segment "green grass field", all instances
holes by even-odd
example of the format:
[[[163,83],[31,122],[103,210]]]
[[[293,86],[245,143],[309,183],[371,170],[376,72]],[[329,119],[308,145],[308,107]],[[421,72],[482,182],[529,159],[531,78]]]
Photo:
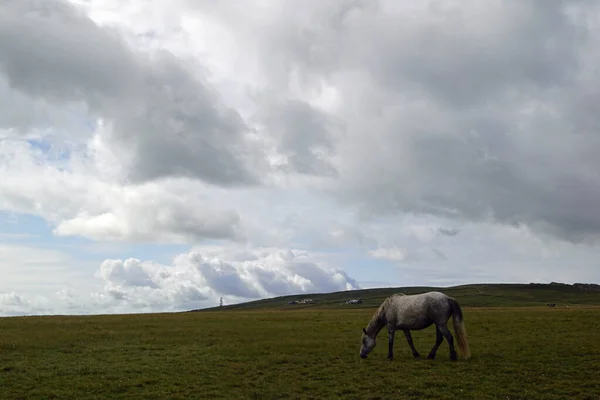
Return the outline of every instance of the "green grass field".
[[[447,342],[441,346],[436,360],[414,360],[402,335],[397,336],[394,362],[386,361],[387,335],[383,330],[378,339],[378,345],[368,359],[362,361],[358,355],[361,330],[375,310],[371,308],[196,312],[187,313],[103,316],[0,318],[0,399],[316,399],[336,398],[353,399],[600,399],[600,307],[584,306],[550,308],[544,307],[464,308],[465,317],[473,358],[450,362]],[[426,356],[434,341],[434,327],[412,334],[418,350]]]

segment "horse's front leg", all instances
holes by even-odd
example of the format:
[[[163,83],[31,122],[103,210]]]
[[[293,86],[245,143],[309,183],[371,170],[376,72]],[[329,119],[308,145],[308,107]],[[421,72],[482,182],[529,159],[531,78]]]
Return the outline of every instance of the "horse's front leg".
[[[408,343],[412,351],[414,358],[420,358],[420,355],[416,349],[413,343],[412,337],[410,331],[411,330],[405,329],[404,332]]]
[[[391,327],[388,327],[388,352],[387,359],[392,361],[393,357],[393,349],[394,343],[395,329]]]

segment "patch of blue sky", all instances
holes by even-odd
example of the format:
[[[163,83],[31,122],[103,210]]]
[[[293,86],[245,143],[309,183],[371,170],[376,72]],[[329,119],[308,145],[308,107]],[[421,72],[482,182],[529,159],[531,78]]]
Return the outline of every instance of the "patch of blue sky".
[[[32,149],[37,150],[37,156],[41,158],[42,163],[50,162],[57,168],[62,170],[66,168],[65,162],[70,160],[73,149],[67,146],[62,145],[58,145],[48,137],[40,137],[42,138],[28,139],[27,142],[31,147]]]
[[[84,140],[80,141],[72,141],[60,140],[61,134],[64,133],[57,129],[51,127],[43,130],[39,130],[39,134],[26,140],[32,149],[36,150],[43,161],[51,161],[55,167],[62,169],[66,168],[65,162],[69,161],[74,153],[85,155],[85,150],[87,146]],[[74,113],[73,117],[76,121],[78,125],[84,128],[82,134],[82,139],[86,138],[88,134],[93,133],[97,127],[96,121],[84,115],[77,116]]]
[[[378,259],[372,257],[362,249],[353,249],[345,252],[345,253],[338,262],[338,266],[344,270],[350,276],[358,282],[375,280],[385,282],[398,282],[398,276],[396,266],[388,260]]]
[[[174,244],[142,243],[128,242],[111,242],[109,241],[101,242],[80,236],[75,236],[61,237],[53,236],[52,240],[61,251],[67,252],[77,259],[88,260],[97,260],[100,262],[106,259],[121,259],[134,258],[144,261],[150,261],[166,265],[170,265],[174,257],[189,250],[190,245]]]
[[[47,153],[51,151],[53,148],[53,144],[51,140],[40,138],[36,139],[28,139],[27,142],[33,148],[42,151],[43,153]]]
[[[96,261],[100,262],[107,258],[118,259],[137,258],[143,261],[149,260],[164,264],[170,264],[174,256],[189,250],[190,245],[168,244],[132,243],[99,242],[80,236],[57,236],[53,234],[54,227],[42,218],[37,216],[0,211],[0,243],[13,244],[60,251],[77,260],[86,261]]]
[[[41,218],[35,216],[4,211],[0,211],[0,239],[2,242],[9,241],[17,241],[21,242],[26,241],[30,244],[38,244],[43,242],[43,235],[52,234],[52,228],[48,226],[47,222]]]
[[[345,246],[330,246],[326,244],[320,244],[312,242],[309,238],[296,240],[293,247],[300,250],[306,250],[310,253],[317,253],[331,265],[343,269],[350,276],[358,282],[372,280],[374,275],[385,282],[397,281],[396,267],[392,261],[373,258],[365,247],[356,245],[349,244]]]

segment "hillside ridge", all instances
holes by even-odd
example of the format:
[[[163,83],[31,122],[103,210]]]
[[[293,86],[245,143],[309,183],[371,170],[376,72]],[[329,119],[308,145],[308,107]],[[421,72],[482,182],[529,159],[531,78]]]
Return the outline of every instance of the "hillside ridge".
[[[552,303],[558,306],[565,305],[600,305],[600,285],[591,283],[579,283],[569,284],[552,282],[548,284],[537,283],[519,284],[514,283],[470,284],[447,287],[423,286],[396,287],[361,289],[324,293],[297,294],[281,296],[227,305],[191,310],[191,312],[226,310],[291,309],[351,307],[356,308],[369,308],[378,306],[385,298],[395,293],[412,294],[435,290],[443,292],[455,298],[464,306],[470,307],[509,306],[542,306]],[[356,302],[349,303],[352,299]]]

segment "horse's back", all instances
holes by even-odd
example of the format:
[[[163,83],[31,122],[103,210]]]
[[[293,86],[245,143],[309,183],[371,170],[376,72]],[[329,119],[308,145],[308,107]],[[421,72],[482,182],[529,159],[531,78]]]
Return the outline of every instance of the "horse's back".
[[[446,313],[450,308],[450,304],[449,300],[452,300],[453,298],[441,292],[437,291],[423,293],[429,313],[437,315]]]
[[[410,303],[414,304],[432,302],[438,301],[445,302],[450,297],[445,294],[441,292],[437,291],[432,291],[428,292],[420,293],[417,294],[407,295],[403,293],[396,293],[390,296],[387,300],[394,302]]]
[[[390,298],[396,298],[400,301],[404,301],[412,303],[416,303],[441,302],[446,302],[450,297],[443,293],[438,291],[431,291],[427,292],[410,295],[406,295],[402,293],[394,294]]]
[[[447,316],[450,309],[448,301],[449,296],[441,292],[435,291],[411,295],[392,295],[388,300],[394,304],[394,317],[399,325],[411,329],[421,329],[429,325],[434,322],[440,321]]]
[[[447,301],[450,297],[447,295],[441,292],[437,291],[432,291],[424,293],[423,294],[423,295],[433,300],[440,301]]]

